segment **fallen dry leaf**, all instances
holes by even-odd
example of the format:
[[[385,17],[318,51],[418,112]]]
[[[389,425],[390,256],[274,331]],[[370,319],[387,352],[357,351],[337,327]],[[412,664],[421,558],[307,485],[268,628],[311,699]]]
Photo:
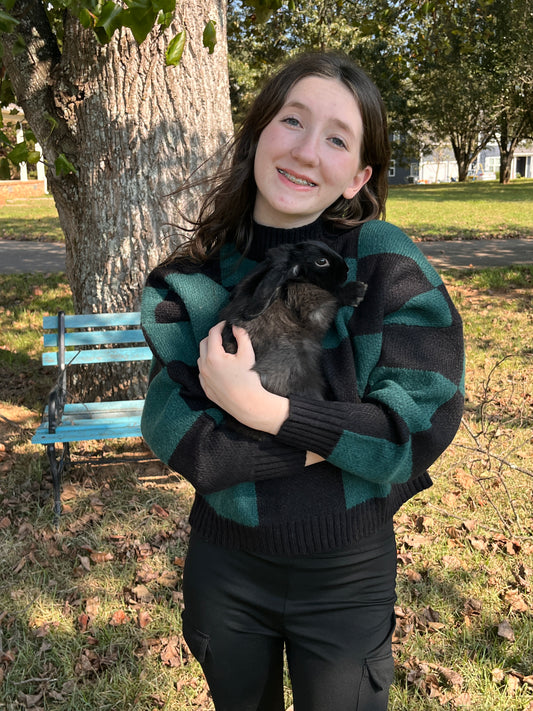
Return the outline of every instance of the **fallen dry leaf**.
[[[80,555],[78,553],[78,558],[80,562],[81,567],[85,570],[89,572],[91,568],[90,561],[89,557]]]
[[[462,569],[467,569],[467,564],[463,561],[461,561],[458,557],[451,555],[444,555],[441,560],[445,567],[453,570]]]
[[[18,693],[18,699],[24,704],[26,708],[35,708],[40,701],[42,700],[43,696],[43,691],[41,690],[36,694],[33,695],[31,694]]]
[[[115,558],[111,552],[95,552],[90,553],[90,559],[96,563],[100,563],[113,560]]]
[[[136,586],[131,590],[133,596],[140,602],[147,603],[154,601],[154,596],[146,586],[147,585],[140,584]]]
[[[90,619],[89,615],[85,613],[81,613],[78,617],[78,626],[81,632],[85,632],[87,629]]]
[[[515,640],[515,635],[513,630],[510,624],[507,620],[503,620],[498,626],[497,631],[498,636],[509,641],[514,642]]]
[[[169,514],[164,508],[157,504],[153,504],[150,510],[150,513],[157,515],[163,518],[168,518]]]
[[[180,646],[181,648],[180,639],[178,636],[172,636],[166,640],[166,643],[161,652],[160,657],[163,663],[169,666],[174,667],[181,666],[182,660],[181,662]]]
[[[451,698],[451,703],[454,708],[467,708],[471,707],[472,703],[471,695],[467,691],[452,699]]]
[[[95,596],[87,599],[85,603],[85,610],[87,614],[88,614],[90,618],[95,618],[99,612],[100,604],[99,598]]]
[[[148,611],[143,610],[139,610],[138,615],[138,623],[140,628],[143,629],[147,627],[148,625],[152,620],[152,619]]]
[[[63,502],[76,498],[79,494],[80,491],[79,486],[71,483],[65,483],[62,489],[61,496],[62,503]]]
[[[178,581],[179,577],[175,572],[171,571],[163,571],[157,579],[157,583],[162,586],[167,587],[175,587]]]
[[[467,490],[475,486],[476,482],[476,478],[465,470],[463,469],[457,469],[453,476],[458,485]]]
[[[494,668],[492,671],[492,678],[495,683],[500,683],[504,680],[505,676],[505,671],[500,668]]]
[[[511,611],[516,612],[526,612],[530,609],[526,601],[523,597],[518,590],[512,589],[505,592],[503,598],[505,602],[509,607]]]
[[[414,534],[404,536],[402,543],[409,548],[417,549],[423,546],[431,544],[432,539],[426,536]]]
[[[422,578],[422,576],[419,572],[412,569],[408,569],[404,572],[407,578],[410,582],[415,583],[421,582]]]
[[[110,625],[117,626],[128,623],[129,619],[126,613],[122,610],[116,610],[113,614],[109,622]]]

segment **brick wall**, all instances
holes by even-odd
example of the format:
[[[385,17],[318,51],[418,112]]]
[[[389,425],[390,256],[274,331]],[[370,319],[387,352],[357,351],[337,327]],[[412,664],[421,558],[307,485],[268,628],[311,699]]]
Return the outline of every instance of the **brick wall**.
[[[43,180],[30,180],[26,181],[14,180],[0,180],[0,204],[10,198],[20,198],[45,195],[44,182]]]

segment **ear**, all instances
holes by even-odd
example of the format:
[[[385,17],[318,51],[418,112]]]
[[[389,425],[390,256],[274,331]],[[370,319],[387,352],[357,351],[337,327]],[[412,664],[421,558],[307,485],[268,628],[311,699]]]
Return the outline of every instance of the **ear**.
[[[282,288],[289,278],[295,276],[294,268],[279,264],[273,266],[265,273],[257,284],[254,292],[251,296],[246,306],[244,316],[247,319],[252,319],[262,314],[273,302],[280,294]]]
[[[357,173],[353,180],[343,193],[343,197],[349,200],[353,198],[370,179],[372,174],[372,166],[367,166]]]
[[[250,302],[254,297],[255,292],[268,270],[266,263],[260,263],[245,276],[234,288],[231,294],[229,302],[220,312],[220,318],[224,320],[229,319],[232,323],[239,319],[244,318],[249,306]]]

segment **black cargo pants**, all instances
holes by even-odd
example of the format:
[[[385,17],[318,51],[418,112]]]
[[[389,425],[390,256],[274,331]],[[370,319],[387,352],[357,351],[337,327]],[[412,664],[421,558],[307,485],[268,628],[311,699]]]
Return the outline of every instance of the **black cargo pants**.
[[[278,557],[231,551],[205,542],[193,533],[185,565],[183,589],[184,593],[183,633],[188,646],[203,668],[217,711],[283,711],[283,652],[285,648],[293,693],[294,711],[386,711],[394,670],[391,647],[394,618],[396,566],[396,545],[391,523],[376,534],[343,551],[312,556]]]

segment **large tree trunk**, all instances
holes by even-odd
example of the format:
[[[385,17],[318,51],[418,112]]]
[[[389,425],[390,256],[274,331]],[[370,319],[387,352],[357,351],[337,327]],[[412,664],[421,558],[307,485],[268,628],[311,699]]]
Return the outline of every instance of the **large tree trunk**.
[[[66,240],[66,269],[77,313],[137,310],[147,273],[178,243],[177,230],[170,225],[180,221],[178,210],[196,212],[186,201],[196,196],[167,197],[194,171],[213,171],[214,161],[201,168],[204,161],[222,147],[232,134],[227,61],[226,20],[226,0],[180,0],[177,21],[161,36],[156,28],[139,47],[129,30],[117,31],[108,45],[99,46],[90,30],[85,30],[75,18],[66,14],[61,52],[50,26],[41,0],[18,0],[12,12],[21,20],[17,28],[24,37],[28,51],[21,54],[13,50],[14,36],[3,35],[4,60],[16,94],[50,167],[48,178]],[[109,369],[93,380],[95,386],[88,392],[140,394],[135,368],[127,378],[123,367],[118,374]],[[172,35],[185,28],[188,39],[181,63],[176,67],[165,67],[165,49]],[[207,20],[215,20],[218,40],[212,55],[202,45],[202,31]],[[76,168],[78,173],[56,177],[53,165],[62,152]]]

